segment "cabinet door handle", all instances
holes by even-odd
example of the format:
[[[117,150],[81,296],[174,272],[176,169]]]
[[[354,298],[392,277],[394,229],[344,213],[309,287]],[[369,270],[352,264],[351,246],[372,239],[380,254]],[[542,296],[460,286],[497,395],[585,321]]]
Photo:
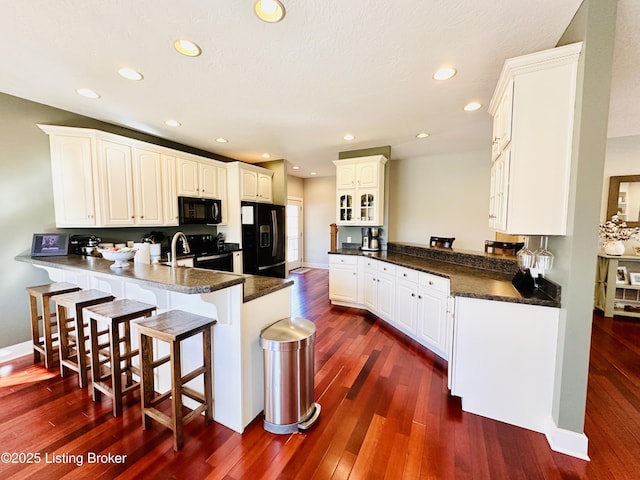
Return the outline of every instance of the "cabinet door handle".
[[[411,296],[414,297],[416,296],[415,293],[411,293]]]
[[[422,296],[420,295],[418,295],[418,299],[422,299]]]
[[[407,277],[407,274],[405,273],[403,273],[403,277]]]
[[[433,281],[429,281],[428,283],[429,285],[433,285],[435,283]]]

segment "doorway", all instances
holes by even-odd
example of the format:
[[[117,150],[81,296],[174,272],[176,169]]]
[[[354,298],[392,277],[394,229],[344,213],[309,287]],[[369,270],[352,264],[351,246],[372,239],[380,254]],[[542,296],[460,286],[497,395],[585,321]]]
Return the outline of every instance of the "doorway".
[[[287,271],[302,267],[303,253],[303,198],[289,197],[286,209],[286,241],[287,247],[286,251]]]

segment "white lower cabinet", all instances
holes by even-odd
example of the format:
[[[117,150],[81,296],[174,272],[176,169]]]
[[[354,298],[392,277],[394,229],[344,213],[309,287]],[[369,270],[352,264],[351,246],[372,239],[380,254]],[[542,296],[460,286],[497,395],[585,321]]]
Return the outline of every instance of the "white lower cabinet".
[[[547,432],[552,414],[560,308],[460,297],[456,297],[453,349],[449,369],[451,394],[462,398],[462,410],[539,432]]]
[[[397,328],[412,336],[416,337],[417,329],[418,295],[418,288],[417,283],[398,279],[396,286],[396,312],[394,324]]]
[[[329,292],[331,303],[365,308],[445,359],[449,360],[452,326],[448,307],[449,293],[449,279],[388,263],[368,257],[347,255],[330,255]]]
[[[351,303],[358,303],[358,257],[346,255],[330,255],[329,287],[329,296],[332,301]]]
[[[418,340],[423,344],[443,358],[448,359],[450,351],[448,344],[449,337],[448,332],[449,325],[447,307],[448,293],[444,293],[430,287],[423,286],[422,282],[418,289],[417,323],[418,327],[417,334]]]

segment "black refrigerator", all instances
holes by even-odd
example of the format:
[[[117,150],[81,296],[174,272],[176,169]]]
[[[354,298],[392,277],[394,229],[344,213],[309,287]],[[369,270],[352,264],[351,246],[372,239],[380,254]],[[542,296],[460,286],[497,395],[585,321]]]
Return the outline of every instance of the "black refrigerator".
[[[274,277],[285,278],[286,270],[285,247],[285,206],[243,201],[241,205],[242,209],[242,235],[243,269],[244,273]]]

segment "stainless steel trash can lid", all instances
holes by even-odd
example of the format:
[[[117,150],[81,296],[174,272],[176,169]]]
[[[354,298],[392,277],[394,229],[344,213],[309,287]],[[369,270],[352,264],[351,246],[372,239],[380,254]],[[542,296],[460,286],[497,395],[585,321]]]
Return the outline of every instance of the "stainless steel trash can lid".
[[[267,327],[260,333],[260,345],[264,349],[280,351],[300,349],[308,345],[313,342],[315,335],[316,328],[314,323],[309,320],[300,317],[292,318],[288,318],[282,319]]]

